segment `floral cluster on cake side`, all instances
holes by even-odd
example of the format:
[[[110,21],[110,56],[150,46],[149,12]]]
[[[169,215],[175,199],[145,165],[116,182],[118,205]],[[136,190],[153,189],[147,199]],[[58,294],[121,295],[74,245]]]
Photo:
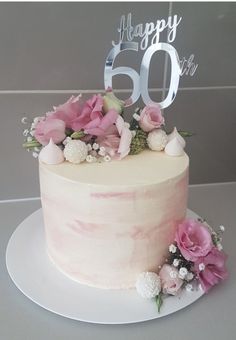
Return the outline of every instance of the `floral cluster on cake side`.
[[[83,102],[81,96],[72,96],[68,101],[63,104],[53,108],[53,111],[47,112],[44,116],[36,117],[30,124],[29,128],[24,130],[25,141],[23,145],[26,149],[33,152],[33,156],[48,164],[59,164],[65,160],[72,163],[77,164],[81,163],[85,161],[91,163],[96,162],[109,161],[113,159],[122,159],[129,155],[135,155],[147,148],[156,151],[163,151],[170,156],[180,156],[184,154],[185,141],[181,135],[189,136],[186,132],[178,132],[176,128],[168,135],[165,130],[165,120],[158,104],[151,104],[146,106],[142,109],[138,108],[134,112],[131,123],[124,122],[124,102],[115,97],[111,89],[103,96],[98,94]],[[27,125],[28,121],[25,116],[21,121]]]
[[[137,292],[144,298],[149,299],[156,298],[159,313],[164,298],[170,295],[179,295],[184,288],[189,292],[200,288],[206,293],[214,286],[229,276],[225,264],[227,257],[223,251],[222,242],[222,235],[225,228],[221,225],[216,233],[205,221],[192,219],[184,219],[177,227],[175,234],[175,242],[169,246],[169,255],[164,264],[160,266],[158,274],[153,272],[144,272],[139,275],[136,282],[136,286]]]

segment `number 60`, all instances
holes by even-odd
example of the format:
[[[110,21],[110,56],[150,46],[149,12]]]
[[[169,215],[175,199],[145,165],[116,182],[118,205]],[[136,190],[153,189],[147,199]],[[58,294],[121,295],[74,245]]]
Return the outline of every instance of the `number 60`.
[[[129,76],[133,83],[133,91],[131,96],[125,101],[127,106],[134,104],[139,98],[141,93],[143,101],[146,105],[149,104],[157,104],[152,101],[149,95],[148,88],[149,68],[152,56],[155,52],[160,51],[164,51],[168,53],[170,57],[171,63],[171,75],[170,84],[167,96],[162,102],[158,103],[162,109],[168,107],[173,101],[177,93],[179,83],[179,79],[181,71],[179,63],[179,59],[178,54],[175,48],[171,45],[167,43],[159,43],[151,45],[146,51],[141,62],[140,75],[133,69],[129,67],[118,67],[114,69],[113,68],[114,61],[118,54],[126,50],[131,50],[138,51],[138,42],[121,42],[113,47],[110,51],[107,57],[105,65],[104,74],[104,81],[105,89],[112,88],[112,77],[119,74],[123,74]]]

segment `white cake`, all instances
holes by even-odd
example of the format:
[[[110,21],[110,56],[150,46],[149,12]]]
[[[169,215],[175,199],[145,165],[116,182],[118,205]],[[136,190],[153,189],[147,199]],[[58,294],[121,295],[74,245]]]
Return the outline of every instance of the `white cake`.
[[[162,152],[156,152],[147,150],[137,155],[127,157],[121,161],[117,161],[88,164],[84,163],[77,165],[66,162],[56,165],[47,165],[40,162],[40,176],[41,196],[45,226],[48,255],[56,266],[60,270],[71,278],[81,283],[96,287],[112,289],[134,287],[137,276],[141,271],[158,271],[158,267],[164,262],[168,251],[168,246],[174,239],[175,227],[185,217],[187,204],[189,159],[186,154],[179,157],[171,157]]]

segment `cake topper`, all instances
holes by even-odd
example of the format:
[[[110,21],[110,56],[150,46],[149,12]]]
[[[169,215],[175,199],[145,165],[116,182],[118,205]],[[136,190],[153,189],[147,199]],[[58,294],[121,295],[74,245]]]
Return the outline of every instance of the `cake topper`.
[[[191,54],[189,58],[183,57],[181,60],[176,50],[171,44],[175,40],[178,26],[183,18],[177,15],[169,16],[167,20],[164,19],[158,20],[154,23],[150,22],[144,25],[140,23],[134,26],[132,24],[132,14],[130,13],[126,16],[122,14],[120,21],[120,25],[118,29],[119,37],[118,43],[112,42],[113,47],[109,52],[105,62],[104,77],[105,90],[112,88],[112,78],[116,75],[126,75],[133,81],[133,88],[131,96],[125,101],[125,106],[133,105],[138,100],[141,95],[143,101],[146,105],[157,104],[150,98],[148,89],[149,71],[151,60],[154,54],[159,51],[164,51],[169,55],[171,63],[171,67],[170,84],[166,98],[162,101],[158,103],[162,109],[166,108],[171,105],[175,98],[178,90],[180,76],[187,75],[193,76],[198,66],[194,61],[194,54]],[[140,74],[135,70],[133,68],[124,66],[113,68],[116,57],[117,57],[121,52],[132,50],[137,52],[140,50],[145,51],[141,63]],[[160,42],[160,33],[165,30],[167,30],[167,42]],[[132,41],[137,38],[141,38],[140,42]]]

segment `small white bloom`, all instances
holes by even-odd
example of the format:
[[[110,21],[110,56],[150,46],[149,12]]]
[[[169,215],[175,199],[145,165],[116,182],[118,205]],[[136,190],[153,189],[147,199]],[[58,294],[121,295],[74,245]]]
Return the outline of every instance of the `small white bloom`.
[[[188,272],[187,277],[186,275],[186,280],[189,281],[190,281],[194,278],[194,274],[192,272]]]
[[[27,137],[26,136],[28,135],[29,131],[30,130],[26,129],[23,131],[23,136]]]
[[[126,127],[129,129],[130,128],[130,124],[127,122],[125,122],[124,125]]]
[[[174,253],[176,253],[177,247],[173,244],[172,243],[169,247],[169,252]]]
[[[200,271],[204,271],[205,267],[205,264],[204,263],[200,263],[199,265],[199,269]]]
[[[173,261],[173,265],[174,267],[178,267],[178,266],[180,262],[180,260],[178,259],[174,259]]]
[[[133,117],[136,121],[139,121],[140,119],[140,115],[136,113],[135,114],[134,112]]]
[[[132,137],[135,137],[136,133],[136,131],[134,130],[131,131]]]
[[[154,129],[153,131],[149,132],[147,139],[147,143],[150,149],[156,151],[163,151],[168,141],[168,137],[166,133],[161,129]]]
[[[187,268],[183,267],[182,266],[179,270],[179,276],[178,274],[179,278],[184,279],[185,279],[188,273],[188,272]]]
[[[27,142],[30,142],[34,139],[32,137],[27,137]]]
[[[223,246],[222,245],[219,241],[217,244],[217,248],[220,252],[221,251],[223,250]]]
[[[70,140],[65,146],[64,151],[64,155],[67,161],[76,164],[83,162],[86,158],[88,154],[87,146],[86,145],[83,141],[77,140]]]
[[[37,158],[39,154],[37,152],[33,152],[32,154],[34,158]]]
[[[100,147],[100,149],[98,153],[100,156],[105,156],[106,155],[106,151],[105,147]]]
[[[88,155],[86,158],[86,160],[88,163],[92,163],[93,161],[93,156],[92,155]]]
[[[23,124],[27,124],[28,122],[28,118],[26,117],[22,117],[21,122]]]
[[[35,117],[33,121],[36,125],[40,120],[42,117]]]
[[[35,131],[33,130],[31,130],[30,133],[31,136],[34,136]]]
[[[187,289],[185,290],[189,292],[193,291],[193,288],[192,284],[188,284],[184,287]]]
[[[87,144],[87,148],[89,152],[90,150],[91,152],[92,148],[91,144]]]
[[[94,143],[92,147],[94,151],[95,150],[98,150],[99,148],[99,144],[95,143]]]
[[[169,274],[172,279],[178,278],[177,277],[177,272],[173,270],[172,271],[171,270]]]
[[[72,140],[71,137],[70,138],[69,136],[65,138],[63,142],[63,145],[65,145]]]
[[[135,284],[138,294],[140,294],[144,299],[149,299],[153,298],[159,294],[161,290],[161,282],[160,278],[156,273],[152,272],[144,272],[140,274],[139,275]]]
[[[111,161],[111,157],[108,155],[107,155],[103,158],[105,162],[107,162]]]
[[[225,227],[222,225],[220,225],[219,228],[223,233],[225,231]]]

